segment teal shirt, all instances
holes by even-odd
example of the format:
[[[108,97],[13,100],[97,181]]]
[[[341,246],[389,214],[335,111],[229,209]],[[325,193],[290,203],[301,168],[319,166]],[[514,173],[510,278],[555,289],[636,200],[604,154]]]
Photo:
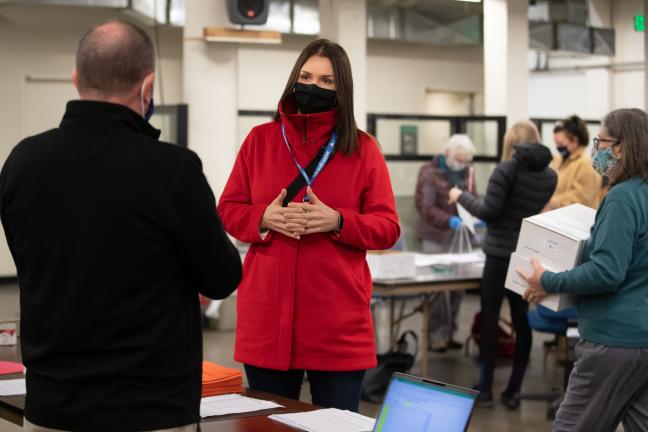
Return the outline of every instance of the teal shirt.
[[[578,295],[577,310],[581,337],[592,342],[618,347],[648,347],[648,184],[637,179],[631,179],[613,187],[603,201],[597,212],[590,238],[584,243],[581,255],[581,265],[571,270],[559,273],[545,272],[541,279],[542,286],[548,293],[570,293]]]

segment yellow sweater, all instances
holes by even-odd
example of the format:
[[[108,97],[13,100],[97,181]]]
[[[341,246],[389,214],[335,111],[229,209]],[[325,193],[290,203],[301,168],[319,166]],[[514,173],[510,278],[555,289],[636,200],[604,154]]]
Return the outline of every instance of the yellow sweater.
[[[561,155],[555,156],[550,166],[558,173],[558,181],[555,192],[549,202],[545,207],[545,211],[551,210],[572,204],[579,203],[595,209],[598,205],[598,198],[601,191],[601,176],[596,173],[591,165],[591,160],[585,151],[585,147],[579,147],[576,151],[569,156],[564,162]]]

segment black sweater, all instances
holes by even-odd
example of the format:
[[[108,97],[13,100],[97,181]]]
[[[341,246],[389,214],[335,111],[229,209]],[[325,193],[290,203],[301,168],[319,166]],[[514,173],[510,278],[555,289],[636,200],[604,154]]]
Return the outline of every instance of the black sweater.
[[[202,339],[198,292],[217,299],[229,296],[241,279],[240,255],[223,231],[212,192],[203,174],[199,158],[189,150],[157,141],[159,133],[130,108],[102,102],[70,101],[60,127],[24,140],[13,149],[0,174],[0,209],[7,240],[17,268],[20,291],[22,356],[27,370],[26,418],[40,426],[66,430],[103,431],[126,431],[162,429],[198,422],[201,387]]]
[[[511,160],[499,163],[490,178],[485,196],[482,201],[467,193],[462,193],[458,202],[472,214],[485,221],[488,225],[488,230],[483,249],[486,254],[502,258],[509,258],[511,253],[515,251],[521,225],[522,219],[539,213],[549,200],[555,189],[557,181],[557,174],[548,167],[552,159],[551,153],[548,148],[540,144],[526,144],[515,146],[515,152]]]

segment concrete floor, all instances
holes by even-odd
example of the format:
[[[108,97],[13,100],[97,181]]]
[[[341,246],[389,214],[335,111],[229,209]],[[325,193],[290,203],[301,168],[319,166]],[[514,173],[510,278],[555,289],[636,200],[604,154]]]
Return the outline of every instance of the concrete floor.
[[[525,401],[517,411],[510,411],[497,404],[491,409],[477,409],[472,420],[469,430],[476,432],[511,432],[515,431],[536,432],[551,431],[551,422],[545,419],[546,403]],[[478,367],[474,356],[466,356],[463,351],[452,351],[444,354],[432,354],[430,364],[431,378],[458,385],[470,387],[478,382]],[[550,356],[546,369],[543,365],[543,354],[542,341],[551,337],[535,333],[534,339],[532,359],[523,388],[524,392],[541,392],[560,385],[562,377],[562,370]],[[230,331],[207,330],[204,334],[204,359],[234,367],[242,367],[233,361],[234,332]],[[0,320],[15,319],[18,313],[18,291],[15,284],[2,284],[0,288]],[[477,295],[466,295],[461,308],[460,323],[456,339],[462,341],[466,340],[474,313],[479,309],[479,300]],[[505,388],[511,368],[504,363],[496,371],[494,390],[496,396]],[[361,402],[361,414],[376,416],[379,407],[374,404]],[[422,327],[420,317],[411,317],[403,327],[418,330]],[[17,432],[21,429],[0,420],[0,432]],[[302,400],[310,401],[307,382],[302,393]],[[415,364],[412,374],[417,374],[419,365]],[[507,304],[503,308],[503,315],[507,314]]]

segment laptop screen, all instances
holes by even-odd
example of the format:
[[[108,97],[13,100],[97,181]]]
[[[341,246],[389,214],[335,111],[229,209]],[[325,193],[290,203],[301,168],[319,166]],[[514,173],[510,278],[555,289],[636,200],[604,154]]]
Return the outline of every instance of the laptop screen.
[[[436,431],[453,432],[464,432],[470,419],[474,405],[477,392],[441,384],[436,384],[427,380],[395,374],[392,379],[379,416],[374,427],[374,432],[432,432]]]

